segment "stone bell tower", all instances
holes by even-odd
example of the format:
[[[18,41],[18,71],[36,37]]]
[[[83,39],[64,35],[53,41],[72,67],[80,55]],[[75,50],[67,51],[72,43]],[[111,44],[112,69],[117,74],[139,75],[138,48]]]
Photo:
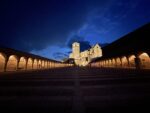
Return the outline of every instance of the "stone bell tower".
[[[80,57],[80,44],[78,42],[74,42],[72,45],[72,51],[74,59],[79,59]]]

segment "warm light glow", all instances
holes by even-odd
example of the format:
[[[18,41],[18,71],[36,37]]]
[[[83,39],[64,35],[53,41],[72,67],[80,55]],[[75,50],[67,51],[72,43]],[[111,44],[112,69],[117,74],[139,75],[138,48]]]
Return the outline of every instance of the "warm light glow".
[[[106,67],[108,67],[109,63],[109,60],[105,60],[107,61],[104,63],[106,63]]]
[[[143,56],[144,57],[148,57],[150,56],[146,53],[142,53],[139,57]]]
[[[26,66],[26,61],[25,57],[21,57],[19,63],[18,69],[21,70],[25,70]]]
[[[112,67],[112,60],[109,60],[109,67]]]
[[[43,60],[42,62],[42,68],[46,67],[45,66],[45,64]]]
[[[38,67],[40,70],[42,65],[41,64],[41,60],[39,60],[38,63]]]
[[[123,56],[125,57],[122,57],[121,62],[122,60],[122,67],[125,68],[129,66],[128,63],[127,57]]]
[[[7,64],[6,71],[16,71],[17,69],[17,57],[15,55],[11,55],[8,60]]]
[[[33,69],[38,69],[38,64],[37,59],[34,59],[33,65]]]
[[[141,63],[141,68],[146,68],[150,69],[150,58],[148,54],[147,53],[143,53],[140,55],[139,56]]]
[[[112,59],[112,66],[115,67],[116,66],[116,62],[115,59]]]
[[[117,58],[116,61],[116,66],[120,68],[121,66],[121,62],[120,58]]]
[[[27,69],[29,70],[33,69],[32,66],[33,62],[32,58],[28,58],[27,65]]]
[[[49,67],[48,66],[48,62],[46,60],[45,62],[45,68]]]
[[[69,58],[75,59],[74,60],[76,65],[81,66],[87,66],[92,60],[93,59],[100,57],[102,57],[102,50],[99,44],[97,44],[93,46],[91,46],[93,47],[87,50],[83,50],[85,51],[80,52],[80,43],[74,42],[72,45],[72,52],[69,56]],[[97,67],[100,65],[98,64],[93,64]]]
[[[5,58],[3,54],[1,52],[0,54],[0,72],[3,72],[4,70],[5,62]]]
[[[136,59],[135,55],[131,55],[129,58],[129,64],[130,68],[135,68],[135,57]]]

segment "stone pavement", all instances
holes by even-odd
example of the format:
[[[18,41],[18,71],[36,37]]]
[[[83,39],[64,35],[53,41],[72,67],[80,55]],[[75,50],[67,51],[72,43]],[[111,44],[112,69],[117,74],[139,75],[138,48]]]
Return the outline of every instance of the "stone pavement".
[[[139,111],[143,112],[145,111],[150,112],[150,103],[149,105],[150,99],[150,71],[148,70],[140,71],[124,69],[110,69],[88,68],[84,68],[73,67],[69,68],[64,68],[47,70],[24,72],[6,73],[4,74],[0,73],[0,113],[10,112],[19,113],[25,113],[29,112],[36,113],[123,113],[132,112],[134,113]]]

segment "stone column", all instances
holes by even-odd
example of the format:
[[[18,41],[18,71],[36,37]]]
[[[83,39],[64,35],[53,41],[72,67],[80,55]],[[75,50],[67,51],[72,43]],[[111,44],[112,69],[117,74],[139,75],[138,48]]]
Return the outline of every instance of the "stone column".
[[[28,59],[26,59],[25,70],[27,70],[27,67]]]
[[[142,67],[140,58],[136,57],[135,60],[135,65],[136,69],[141,69]]]
[[[17,64],[16,71],[20,70],[18,69],[19,65],[19,61],[21,61],[19,59],[21,58],[17,59]]]
[[[33,70],[34,59],[33,61],[32,59],[32,69],[30,70]]]
[[[4,70],[5,73],[6,71],[8,60],[8,58],[5,58]]]

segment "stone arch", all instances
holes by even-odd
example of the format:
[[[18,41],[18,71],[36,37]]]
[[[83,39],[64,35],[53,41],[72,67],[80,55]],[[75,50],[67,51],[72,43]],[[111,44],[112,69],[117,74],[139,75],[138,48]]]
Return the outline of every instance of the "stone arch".
[[[45,61],[45,68],[49,67],[48,66],[47,61]]]
[[[26,69],[26,65],[27,61],[25,57],[21,57],[19,61],[18,68],[20,70],[25,70]]]
[[[52,65],[53,68],[57,67],[56,66],[56,62],[53,62]]]
[[[107,60],[105,62],[107,68],[109,65],[109,60]]]
[[[46,68],[48,68],[48,61],[46,61]]]
[[[53,67],[52,66],[51,60],[49,63],[49,68]]]
[[[110,58],[108,61],[108,66],[111,67],[112,67],[112,60]]]
[[[103,65],[104,63],[104,67],[106,67],[106,60],[102,61],[104,62]]]
[[[6,55],[2,53],[0,53],[0,72],[4,72],[5,65],[6,61]]]
[[[102,61],[100,61],[99,66],[102,67]]]
[[[10,55],[8,59],[7,66],[6,67],[6,71],[16,71],[17,69],[18,63],[18,59],[16,55]]]
[[[53,68],[53,62],[50,63],[51,68]]]
[[[57,63],[57,67],[61,66],[60,65],[60,63]]]
[[[49,61],[47,61],[47,68],[49,68]]]
[[[53,61],[51,64],[52,69],[53,68],[55,67],[55,63]]]
[[[112,60],[112,66],[115,67],[116,66],[116,62],[114,58]]]
[[[27,65],[27,70],[32,70],[33,68],[33,62],[32,58],[28,58]]]
[[[116,59],[116,66],[120,68],[121,67],[122,67],[121,59],[119,57],[117,58]]]
[[[51,60],[50,64],[50,68],[53,68],[53,62]]]
[[[141,53],[138,57],[140,58],[141,66],[141,68],[150,69],[150,58],[148,54],[146,53]]]
[[[56,65],[56,62],[53,62],[53,66],[55,69]]]
[[[41,69],[42,65],[42,63],[40,59],[38,62],[38,68]]]
[[[51,68],[51,62],[49,62],[49,68]]]
[[[33,64],[33,69],[38,69],[38,63],[37,59],[34,59]]]
[[[102,61],[102,68],[104,65],[104,61]]]
[[[48,61],[48,68],[50,68],[50,61]]]
[[[123,69],[124,68],[130,67],[129,66],[128,60],[126,56],[123,56],[121,59]]]
[[[129,67],[131,68],[135,68],[136,67],[135,62],[135,57],[136,59],[135,55],[130,55],[132,56],[129,56],[128,60],[129,58]]]
[[[45,63],[43,59],[42,61],[42,64],[41,65],[43,69],[45,67]]]

